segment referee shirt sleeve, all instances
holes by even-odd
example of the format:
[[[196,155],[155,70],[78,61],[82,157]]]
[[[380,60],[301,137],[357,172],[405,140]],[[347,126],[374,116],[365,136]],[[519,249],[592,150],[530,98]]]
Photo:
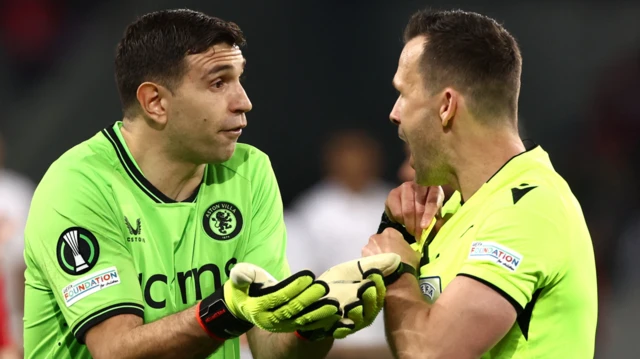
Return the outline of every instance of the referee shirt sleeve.
[[[121,314],[132,314],[144,317],[142,294],[133,260],[116,219],[119,218],[105,195],[109,190],[108,185],[99,185],[84,174],[72,168],[60,168],[44,178],[35,194],[25,233],[25,254],[29,271],[38,273],[74,335],[80,343],[84,343],[84,336],[91,327],[111,317]],[[25,311],[25,327],[38,331],[38,314]]]
[[[544,194],[540,188],[539,193],[533,192],[515,205],[497,210],[488,216],[480,226],[470,247],[465,261],[458,275],[471,277],[491,287],[512,303],[519,314],[532,299],[536,290],[543,288],[559,276],[567,259],[568,237],[567,226],[563,224],[561,205],[558,201]]]

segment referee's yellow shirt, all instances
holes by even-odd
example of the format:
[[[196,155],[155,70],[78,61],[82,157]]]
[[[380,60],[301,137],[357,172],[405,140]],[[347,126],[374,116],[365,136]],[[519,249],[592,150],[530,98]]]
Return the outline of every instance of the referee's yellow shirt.
[[[442,216],[448,219],[432,241],[425,230],[421,241],[427,241],[420,270],[420,287],[426,300],[433,304],[456,276],[471,277],[491,287],[512,303],[518,314],[517,321],[505,337],[481,358],[593,358],[597,316],[597,294],[595,262],[592,242],[579,204],[565,181],[553,168],[547,153],[541,147],[537,146],[512,158],[463,205],[457,191],[442,209]]]

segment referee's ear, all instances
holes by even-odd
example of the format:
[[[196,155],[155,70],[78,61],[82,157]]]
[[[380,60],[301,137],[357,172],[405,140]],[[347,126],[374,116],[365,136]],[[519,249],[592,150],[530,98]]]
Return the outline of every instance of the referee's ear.
[[[143,82],[138,88],[136,94],[137,99],[143,113],[144,117],[148,118],[155,122],[159,125],[164,126],[167,121],[167,109],[169,104],[168,99],[171,94],[169,90],[162,86],[152,82]]]
[[[440,108],[440,116],[443,128],[451,126],[451,121],[454,117],[456,113],[458,104],[458,99],[460,95],[458,92],[451,88],[445,88],[442,94],[442,102]]]

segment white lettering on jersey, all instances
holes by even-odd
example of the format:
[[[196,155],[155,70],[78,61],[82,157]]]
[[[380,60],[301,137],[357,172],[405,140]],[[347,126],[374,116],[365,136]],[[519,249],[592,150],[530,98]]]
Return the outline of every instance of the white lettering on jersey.
[[[516,271],[524,256],[513,250],[494,242],[481,242],[477,241],[472,243],[468,258],[472,260],[484,260],[493,262],[507,269],[512,272]]]
[[[116,267],[111,267],[95,273],[91,274],[73,282],[66,286],[62,290],[62,296],[67,307],[69,307],[78,301],[105,288],[121,283],[119,277]]]

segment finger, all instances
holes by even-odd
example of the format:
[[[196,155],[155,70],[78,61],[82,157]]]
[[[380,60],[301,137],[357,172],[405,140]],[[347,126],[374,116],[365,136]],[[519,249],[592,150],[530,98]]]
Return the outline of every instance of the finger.
[[[333,337],[336,339],[342,339],[344,338],[355,331],[355,324],[350,319],[346,318],[342,318],[336,325],[336,326],[333,333]]]
[[[415,237],[419,236],[418,229],[422,229],[426,228],[422,226],[422,219],[424,215],[425,211],[425,204],[428,192],[429,187],[422,186],[415,184],[414,190],[415,195],[414,200],[416,214],[415,215],[415,219],[416,223],[415,225],[416,230]]]
[[[290,317],[290,321],[299,327],[302,326],[308,326],[313,325],[315,330],[320,327],[325,327],[328,322],[334,323],[344,315],[340,309],[340,304],[338,300],[331,298],[324,298],[309,306],[299,313]],[[303,330],[311,330],[310,327]]]
[[[359,329],[365,326],[365,312],[375,313],[372,318],[374,318],[378,311],[379,313],[377,299],[377,291],[376,284],[367,278],[360,283],[357,293],[357,300],[344,306],[344,317],[348,318],[354,322],[357,329]]]
[[[253,316],[254,322],[260,328],[274,332],[291,332],[296,330],[302,325],[324,320],[331,320],[336,321],[343,315],[339,308],[340,303],[338,301],[328,298],[316,301],[310,305],[306,305],[310,299],[300,299],[298,300],[294,299],[272,311],[264,310],[256,312]],[[324,286],[325,284],[316,283],[310,287],[312,291],[314,286]],[[303,296],[309,291],[305,291],[299,296]]]
[[[444,194],[441,187],[437,186],[431,186],[433,187],[428,187],[428,191],[426,197],[425,206],[425,210],[422,216],[421,223],[421,228],[427,228],[435,217],[439,209],[442,205],[444,198]]]
[[[361,272],[360,273],[361,277],[357,279],[361,280],[366,278],[374,273],[377,273],[383,276],[387,276],[393,274],[401,264],[401,256],[395,253],[382,253],[377,255],[359,259],[358,262],[358,266]]]
[[[257,306],[263,309],[269,309],[278,307],[301,295],[301,293],[305,293],[304,299],[312,302],[319,299],[325,295],[328,289],[320,285],[311,286],[315,278],[312,272],[308,270],[304,270],[294,274],[272,286],[257,289],[249,291],[249,295],[255,298]]]
[[[347,313],[349,318],[353,320],[358,325],[365,326],[371,324],[379,313],[384,304],[384,294],[381,295],[378,289],[378,283],[371,281],[375,284],[365,290],[362,295],[362,316],[361,317],[353,317]],[[376,274],[369,278],[376,278],[377,281],[383,283],[382,276]],[[360,322],[355,319],[358,318]],[[384,284],[383,289],[384,291]]]
[[[324,317],[323,319],[315,320],[310,320],[310,317],[306,316],[298,318],[293,321],[293,325],[300,331],[311,331],[321,329],[329,330],[338,321],[342,318],[341,313],[336,313]]]
[[[393,189],[389,194],[385,203],[385,212],[390,219],[395,222],[402,224],[402,215],[401,196],[400,198],[401,190],[401,185],[400,187]]]
[[[283,305],[282,305],[272,312],[278,320],[283,320],[292,318],[317,302],[329,292],[329,288],[327,284],[321,281],[317,281],[310,286],[297,296],[291,298]],[[339,303],[336,304],[334,301],[327,300],[322,303],[323,311],[317,313],[326,313],[326,315],[333,314],[339,310]],[[326,307],[333,305],[334,309],[333,313],[328,312]],[[321,318],[311,316],[316,320]]]
[[[402,190],[401,195],[401,202],[403,223],[408,232],[412,235],[415,235],[415,208],[414,201],[415,197],[413,187],[408,183],[406,183],[401,186]]]
[[[260,267],[249,263],[239,263],[230,271],[230,279],[234,286],[242,291],[246,291],[252,285],[262,286],[268,284],[278,282],[270,274]]]
[[[373,321],[379,312],[383,308],[384,304],[384,300],[386,295],[386,286],[384,281],[384,277],[378,274],[374,273],[366,278],[370,280],[374,283],[376,290],[375,294],[376,294],[375,300],[375,304],[368,308],[373,308],[373,311],[367,310],[365,306],[365,320],[369,320]]]
[[[347,312],[345,313],[346,317],[353,321],[357,330],[365,326],[364,311],[364,306],[362,302],[359,305],[352,308]],[[375,293],[375,287],[372,287],[368,289]]]

